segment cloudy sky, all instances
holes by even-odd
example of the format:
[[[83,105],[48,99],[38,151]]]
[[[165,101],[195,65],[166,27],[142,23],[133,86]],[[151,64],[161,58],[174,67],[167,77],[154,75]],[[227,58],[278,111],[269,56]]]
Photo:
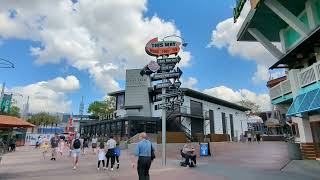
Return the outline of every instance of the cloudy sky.
[[[30,111],[35,112],[44,111],[78,113],[81,96],[84,96],[85,107],[94,100],[101,100],[107,93],[124,88],[125,69],[132,68],[140,68],[153,59],[144,52],[144,45],[153,37],[163,37],[174,34],[181,36],[188,42],[188,47],[179,53],[182,58],[180,65],[183,71],[183,85],[232,102],[248,99],[257,103],[265,110],[270,109],[270,102],[266,82],[269,78],[268,68],[275,60],[263,47],[256,43],[237,42],[235,37],[245,16],[249,9],[247,4],[237,24],[233,24],[232,9],[236,0],[226,0],[222,1],[204,0],[195,1],[189,0],[182,1],[178,0],[96,0],[35,0],[23,1],[1,0],[0,13],[0,58],[11,60],[15,65],[15,69],[0,69],[0,82],[6,82],[6,92],[13,92],[21,105],[30,95]]]

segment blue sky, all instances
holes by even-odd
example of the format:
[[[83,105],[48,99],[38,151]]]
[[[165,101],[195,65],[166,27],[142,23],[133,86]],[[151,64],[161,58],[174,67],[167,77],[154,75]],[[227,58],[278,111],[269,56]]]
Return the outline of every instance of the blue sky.
[[[78,113],[81,96],[85,98],[85,109],[93,100],[100,100],[110,91],[124,88],[124,69],[129,68],[138,68],[152,59],[140,51],[150,36],[162,36],[179,33],[188,42],[188,46],[183,51],[186,62],[183,66],[183,81],[186,86],[234,102],[244,98],[254,101],[264,108],[267,108],[269,102],[267,93],[265,72],[267,67],[270,63],[264,63],[271,57],[259,46],[258,51],[251,54],[245,49],[243,43],[238,50],[235,38],[228,38],[235,36],[235,30],[228,32],[235,25],[227,20],[232,17],[233,0],[220,1],[202,0],[196,2],[191,0],[180,1],[176,0],[138,0],[134,2],[126,1],[119,3],[115,1],[111,3],[102,1],[93,3],[83,0],[74,3],[58,2],[43,2],[42,6],[31,7],[24,3],[9,2],[0,9],[0,57],[12,61],[15,65],[15,69],[0,69],[0,82],[6,81],[7,91],[19,93],[25,96],[30,96],[31,111],[61,111]],[[16,9],[17,13],[16,17],[10,17],[9,10]],[[57,7],[57,14],[50,13],[50,7]],[[259,78],[252,79],[257,73]],[[227,34],[227,38],[223,39],[223,35]],[[260,60],[254,58],[263,56]],[[39,94],[46,97],[41,99]],[[217,31],[214,36],[212,31]],[[135,39],[132,43],[129,39]],[[74,78],[66,78],[70,75]],[[25,98],[19,101],[25,102]]]

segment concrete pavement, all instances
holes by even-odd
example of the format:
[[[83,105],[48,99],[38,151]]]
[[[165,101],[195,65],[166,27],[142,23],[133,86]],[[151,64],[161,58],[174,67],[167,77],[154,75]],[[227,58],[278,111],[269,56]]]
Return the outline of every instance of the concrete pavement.
[[[302,173],[298,171],[295,164],[289,164],[293,167],[284,166],[289,162],[285,143],[275,142],[264,142],[261,144],[226,143],[217,143],[211,144],[212,157],[201,157],[197,168],[192,169],[178,166],[178,156],[180,145],[174,146],[168,146],[168,165],[164,169],[161,165],[160,151],[157,152],[157,159],[153,162],[151,170],[151,179],[156,180],[167,180],[176,179],[191,180],[195,179],[208,180],[227,180],[231,179],[260,180],[266,179],[271,180],[285,179],[296,180],[306,180],[319,179],[316,173]],[[131,167],[132,156],[131,151],[127,150],[123,151],[120,161],[120,169],[112,172],[103,170],[97,171],[97,156],[90,153],[81,157],[80,167],[76,170],[72,170],[72,161],[67,152],[61,157],[58,157],[57,161],[52,161],[48,158],[44,160],[40,151],[30,147],[22,147],[17,149],[17,152],[6,154],[0,166],[0,179],[31,180],[61,180],[67,179],[70,180],[88,180],[102,179],[106,180],[111,179],[115,180],[138,179],[136,170]],[[284,167],[284,171],[279,171]]]

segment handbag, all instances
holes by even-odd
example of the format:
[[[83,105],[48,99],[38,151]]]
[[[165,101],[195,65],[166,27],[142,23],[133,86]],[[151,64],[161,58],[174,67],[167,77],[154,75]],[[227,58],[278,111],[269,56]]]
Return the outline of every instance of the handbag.
[[[154,150],[152,146],[152,142],[151,145],[151,159],[152,161],[156,158]]]

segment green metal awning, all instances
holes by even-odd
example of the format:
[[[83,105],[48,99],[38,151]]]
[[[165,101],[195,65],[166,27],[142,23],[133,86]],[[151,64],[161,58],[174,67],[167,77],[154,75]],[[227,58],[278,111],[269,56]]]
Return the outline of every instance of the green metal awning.
[[[292,116],[297,114],[302,113],[308,112],[320,109],[320,88],[319,88],[300,95],[296,97],[294,101],[291,105],[287,113],[287,116]]]

